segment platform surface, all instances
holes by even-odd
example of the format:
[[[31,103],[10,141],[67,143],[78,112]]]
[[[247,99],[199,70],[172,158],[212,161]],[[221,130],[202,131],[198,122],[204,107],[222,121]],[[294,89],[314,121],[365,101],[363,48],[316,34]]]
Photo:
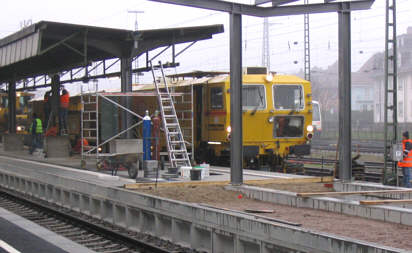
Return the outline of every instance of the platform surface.
[[[80,253],[90,253],[95,252],[86,248],[36,224],[26,219],[12,213],[0,207],[0,253],[31,253],[36,252],[59,253],[73,252]]]

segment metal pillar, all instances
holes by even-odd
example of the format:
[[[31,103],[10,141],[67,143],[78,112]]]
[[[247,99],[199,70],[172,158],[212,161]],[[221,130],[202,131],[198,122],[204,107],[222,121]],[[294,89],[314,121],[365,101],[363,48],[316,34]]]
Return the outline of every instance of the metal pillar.
[[[230,99],[231,121],[231,184],[238,185],[243,183],[243,160],[242,115],[242,107],[241,103],[242,99],[242,38],[241,30],[242,26],[240,14],[231,13],[230,16]]]
[[[132,90],[132,59],[129,57],[122,57],[121,60],[121,92],[131,92]],[[126,111],[122,111],[122,127],[120,128],[119,126],[119,129],[127,129],[128,127],[132,125],[132,119],[131,115],[127,112]],[[131,102],[131,98],[127,96],[121,98],[122,100],[122,105],[127,108],[130,108]],[[132,133],[131,131],[127,131],[123,137],[128,139],[132,138]]]
[[[8,108],[8,120],[9,124],[8,125],[8,129],[9,133],[16,133],[16,84],[14,81],[10,81],[12,82],[9,82],[8,91],[8,101],[9,99]]]
[[[339,21],[339,60],[338,58],[339,66],[339,146],[339,178],[342,180],[351,180],[352,169],[351,160],[351,47],[350,24],[350,11],[338,11]]]
[[[398,131],[397,126],[398,122],[397,115],[397,55],[396,20],[396,0],[386,0],[386,16],[385,39],[385,82],[384,80],[385,92],[384,117],[384,139],[385,143],[384,154],[385,163],[384,164],[383,183],[386,184],[388,179],[387,171],[388,163],[393,160],[390,157],[390,150],[393,144],[397,143],[398,137]],[[397,173],[397,163],[392,161],[392,173]],[[396,175],[396,183],[398,186],[398,178]]]
[[[262,49],[262,66],[267,67],[268,71],[270,71],[270,58],[269,53],[270,55],[269,44],[269,22],[267,16],[265,19],[264,17],[263,32],[263,37],[262,44],[263,42]]]
[[[309,19],[309,14],[304,14],[304,76],[305,80],[311,81],[310,80],[310,42]],[[307,4],[308,4],[308,0],[305,0],[304,3]]]
[[[54,74],[51,79],[51,89],[52,93],[51,100],[51,116],[50,116],[53,123],[51,125],[55,124],[60,114],[60,87],[61,89],[60,77],[58,74]],[[61,126],[59,126],[59,133],[61,133]],[[44,123],[47,127],[48,122]]]

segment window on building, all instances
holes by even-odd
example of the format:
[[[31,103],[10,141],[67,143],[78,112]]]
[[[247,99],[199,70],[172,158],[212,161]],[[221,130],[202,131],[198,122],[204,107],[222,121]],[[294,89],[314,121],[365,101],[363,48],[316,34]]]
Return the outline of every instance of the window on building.
[[[403,106],[403,102],[399,102],[398,105],[398,116],[402,118],[403,117],[403,113],[404,109]]]
[[[403,79],[399,79],[398,86],[398,90],[402,91],[403,89],[404,83]]]
[[[410,101],[410,107],[409,105],[410,111],[409,109],[410,115],[411,118],[412,116],[412,101]]]
[[[210,90],[210,101],[211,109],[223,109],[223,88],[221,87],[212,87]]]

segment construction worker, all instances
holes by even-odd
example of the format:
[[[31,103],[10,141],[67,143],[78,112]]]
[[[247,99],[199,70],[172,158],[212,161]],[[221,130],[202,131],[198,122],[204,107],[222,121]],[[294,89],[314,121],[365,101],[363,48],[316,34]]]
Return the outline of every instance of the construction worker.
[[[153,118],[152,119],[152,125],[153,123],[152,130],[152,137],[153,157],[152,159],[159,161],[160,161],[160,146],[159,142],[160,134],[161,118],[158,110],[156,110]]]
[[[403,159],[402,160],[398,162],[398,166],[402,168],[403,178],[403,187],[411,188],[410,177],[412,165],[412,152],[410,152],[412,149],[412,141],[409,137],[409,132],[407,131],[402,134]]]
[[[45,113],[44,122],[44,128],[47,129],[49,121],[50,114],[51,110],[51,102],[50,98],[51,94],[51,92],[49,89],[44,95],[44,115]]]
[[[65,89],[62,90],[62,94],[60,97],[60,106],[59,123],[59,127],[61,133],[63,129],[67,132],[67,120],[69,104],[69,94],[67,90]]]
[[[31,125],[29,129],[29,131],[31,134],[32,139],[31,144],[29,151],[29,154],[32,154],[35,150],[36,148],[40,148],[41,146],[41,136],[43,132],[43,128],[41,119],[38,117],[36,113],[33,113],[33,120]]]
[[[76,135],[75,140],[75,145],[72,149],[72,153],[77,154],[81,153],[82,145],[81,141],[81,137],[78,135]],[[86,151],[89,149],[89,144],[86,138],[83,138],[83,150]]]

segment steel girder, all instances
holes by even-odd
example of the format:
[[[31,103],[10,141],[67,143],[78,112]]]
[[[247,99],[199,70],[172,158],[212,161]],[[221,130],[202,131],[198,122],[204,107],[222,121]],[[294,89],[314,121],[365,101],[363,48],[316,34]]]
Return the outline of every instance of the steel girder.
[[[251,16],[262,17],[281,16],[305,14],[324,13],[329,12],[362,10],[369,9],[375,0],[362,0],[347,2],[332,2],[302,5],[279,6],[269,7],[262,7],[254,5],[243,4],[217,0],[148,0],[150,1],[166,3],[212,10]],[[284,1],[276,1],[279,2],[286,2]]]

